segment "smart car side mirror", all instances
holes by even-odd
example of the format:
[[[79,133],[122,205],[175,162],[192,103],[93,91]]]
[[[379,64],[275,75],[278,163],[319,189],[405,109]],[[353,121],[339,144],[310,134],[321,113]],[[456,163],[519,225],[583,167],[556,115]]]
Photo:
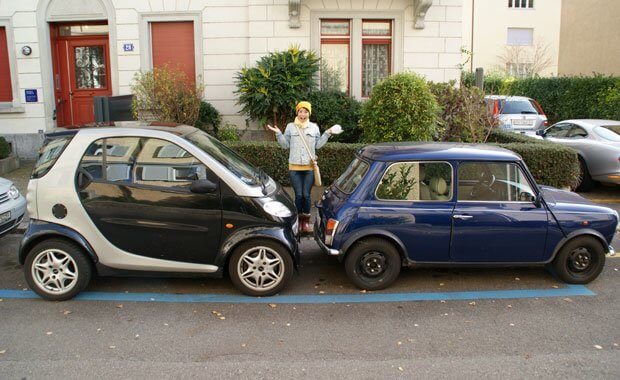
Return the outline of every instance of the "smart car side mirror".
[[[200,179],[202,180],[197,180],[192,182],[190,186],[190,191],[193,193],[201,194],[212,193],[216,191],[217,189],[217,184],[214,183],[207,179]]]

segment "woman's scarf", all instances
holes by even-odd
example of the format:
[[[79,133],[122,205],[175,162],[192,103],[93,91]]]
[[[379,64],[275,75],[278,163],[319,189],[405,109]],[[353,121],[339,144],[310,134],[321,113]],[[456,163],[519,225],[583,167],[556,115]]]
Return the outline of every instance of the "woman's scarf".
[[[302,123],[299,119],[300,118],[296,117],[294,123],[298,126],[303,129],[309,126],[309,121],[307,118],[306,121]]]

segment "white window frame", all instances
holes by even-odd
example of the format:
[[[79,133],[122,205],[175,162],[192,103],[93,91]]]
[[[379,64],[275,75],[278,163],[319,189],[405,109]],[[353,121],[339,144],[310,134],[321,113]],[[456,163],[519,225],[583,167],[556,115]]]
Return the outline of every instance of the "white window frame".
[[[13,28],[10,18],[0,18],[0,26],[5,28],[6,35],[10,77],[11,77],[12,95],[12,101],[0,101],[0,113],[23,113],[25,110],[21,102],[20,95],[20,90],[18,78],[16,53],[15,52],[15,45],[13,37]]]
[[[311,49],[320,54],[321,48],[321,19],[351,19],[350,36],[350,93],[349,95],[357,99],[362,99],[362,65],[362,20],[392,20],[392,40],[391,55],[392,59],[390,71],[393,74],[403,71],[404,63],[403,51],[404,35],[403,29],[404,11],[375,12],[369,11],[362,11],[352,12],[348,10],[321,11],[311,11],[310,17],[311,21]]]
[[[195,70],[195,79],[197,84],[203,73],[202,36],[202,21],[200,12],[185,12],[181,13],[173,12],[161,13],[144,13],[140,14],[139,29],[140,27],[140,47],[141,69],[143,72],[153,70],[152,50],[151,27],[151,23],[156,22],[175,22],[192,21],[194,28],[194,48]]]
[[[506,41],[506,45],[509,46],[533,46],[534,40],[534,28],[509,27],[507,28]],[[527,30],[531,31],[531,41],[528,43],[519,43],[511,42],[510,39],[510,31],[513,30]]]

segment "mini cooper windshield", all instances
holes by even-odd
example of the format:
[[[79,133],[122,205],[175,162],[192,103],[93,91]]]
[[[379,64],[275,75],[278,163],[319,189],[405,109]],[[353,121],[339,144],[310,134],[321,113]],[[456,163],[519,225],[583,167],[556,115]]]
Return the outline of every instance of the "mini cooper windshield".
[[[210,136],[206,133],[202,131],[196,131],[183,137],[191,142],[226,167],[236,176],[246,184],[250,186],[264,185],[262,182],[265,176],[261,173],[260,169],[255,168],[235,152],[216,139]]]

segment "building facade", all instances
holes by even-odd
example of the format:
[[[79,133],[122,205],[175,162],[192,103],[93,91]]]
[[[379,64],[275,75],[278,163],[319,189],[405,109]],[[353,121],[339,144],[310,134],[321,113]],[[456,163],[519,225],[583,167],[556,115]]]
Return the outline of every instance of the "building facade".
[[[59,126],[79,125],[93,120],[93,96],[130,94],[134,74],[165,64],[177,66],[195,80],[205,84],[204,99],[216,107],[226,120],[240,128],[258,128],[240,115],[235,94],[235,75],[243,66],[252,66],[262,55],[294,45],[317,52],[341,83],[341,88],[352,96],[363,100],[377,81],[394,72],[412,71],[438,82],[458,79],[460,75],[462,0],[0,0],[0,133],[10,141],[15,152],[22,158],[34,158],[44,132]]]
[[[560,27],[562,0],[464,0],[462,9],[463,15],[463,47],[472,54],[464,68],[472,71],[481,66],[486,73],[497,71],[517,77],[527,76],[533,74],[543,76],[556,75],[558,71],[558,56],[560,48]]]

